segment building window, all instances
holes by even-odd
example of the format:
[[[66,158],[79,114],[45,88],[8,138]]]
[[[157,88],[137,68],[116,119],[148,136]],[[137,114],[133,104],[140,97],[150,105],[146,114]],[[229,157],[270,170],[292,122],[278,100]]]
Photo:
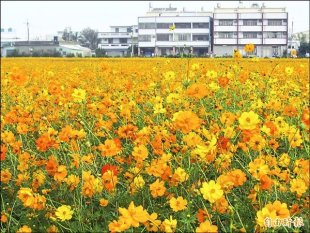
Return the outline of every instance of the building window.
[[[184,34],[178,34],[174,35],[176,36],[176,41],[191,41],[191,34],[186,34],[188,33]]]
[[[119,32],[119,28],[115,28],[115,32],[119,33],[117,32]]]
[[[139,41],[142,42],[151,42],[151,35],[139,35]]]
[[[139,23],[139,29],[155,29],[155,23]]]
[[[281,26],[282,24],[282,20],[272,19],[273,20],[268,20],[268,26]]]
[[[132,28],[130,27],[128,27],[127,30],[128,33],[131,33],[132,32]]]
[[[138,33],[138,29],[135,29],[135,32]]]
[[[8,28],[8,32],[12,32],[13,31],[12,28]]]
[[[209,23],[193,23],[193,28],[209,28]]]
[[[233,20],[219,20],[219,26],[233,26]]]
[[[174,24],[171,23],[157,23],[157,29],[170,29],[168,28]]]
[[[108,39],[108,44],[113,44],[113,39],[111,38]]]
[[[209,39],[209,35],[207,34],[193,34],[193,41],[208,41]]]
[[[191,23],[175,23],[175,27],[178,28],[182,29],[187,28],[191,28]]]
[[[243,38],[257,38],[257,32],[243,32]]]
[[[157,41],[173,41],[173,35],[171,34],[157,34]]]
[[[121,44],[127,44],[127,38],[120,38],[119,41]]]
[[[279,47],[277,46],[272,46],[273,56],[278,56],[279,54]]]
[[[218,33],[219,37],[220,38],[233,38],[233,32],[220,32]]]
[[[243,20],[243,25],[246,26],[257,26],[257,20]]]
[[[267,38],[286,38],[286,34],[288,33],[285,32],[268,32],[267,34]]]
[[[1,28],[1,32],[4,32],[5,31],[4,28]]]

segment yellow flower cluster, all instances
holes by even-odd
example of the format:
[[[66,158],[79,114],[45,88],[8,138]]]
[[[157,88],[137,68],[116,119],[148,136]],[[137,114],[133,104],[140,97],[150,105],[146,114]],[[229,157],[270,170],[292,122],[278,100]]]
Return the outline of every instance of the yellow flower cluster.
[[[296,216],[304,219],[304,225],[298,230],[305,233],[309,227],[309,208],[309,134],[310,130],[309,103],[309,64],[307,60],[297,59],[174,59],[160,58],[104,59],[46,58],[20,59],[6,58],[1,60],[1,231],[6,232],[198,232],[262,232],[267,230],[265,219],[281,220]],[[276,232],[289,232],[297,230],[283,226],[268,230]],[[255,45],[246,45],[245,52],[250,53],[255,50]],[[235,50],[234,57],[241,58],[240,50]]]

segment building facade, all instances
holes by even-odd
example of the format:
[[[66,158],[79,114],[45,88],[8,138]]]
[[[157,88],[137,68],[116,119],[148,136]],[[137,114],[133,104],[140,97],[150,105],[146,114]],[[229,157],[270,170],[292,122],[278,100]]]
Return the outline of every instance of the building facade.
[[[260,7],[258,4],[254,4],[250,7],[245,7],[241,4],[236,8],[223,8],[219,5],[214,10],[213,16],[214,24],[213,31],[214,37],[213,41],[214,53],[218,56],[232,55],[234,49],[237,49],[244,54],[243,48],[245,44],[251,43],[255,45],[254,55],[261,57],[275,57],[282,56],[287,49],[288,43],[288,14],[285,8],[267,8],[263,3]]]
[[[150,8],[146,15],[138,18],[138,54],[145,56],[156,56],[184,54],[206,55],[212,51],[212,45],[211,41],[212,37],[212,12],[204,12],[202,8],[200,12],[188,12],[183,9],[183,11],[177,11],[177,8],[170,8]]]
[[[111,26],[110,28],[110,32],[99,32],[98,34],[98,38],[99,42],[98,47],[99,48],[104,50],[107,56],[124,56],[133,55],[135,45],[137,48],[138,40],[138,28],[135,24],[134,26]]]

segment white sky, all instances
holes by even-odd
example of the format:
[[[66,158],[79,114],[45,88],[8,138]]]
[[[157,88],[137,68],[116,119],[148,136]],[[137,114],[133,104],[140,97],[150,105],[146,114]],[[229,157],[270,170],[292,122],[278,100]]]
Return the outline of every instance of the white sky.
[[[27,39],[27,30],[26,23],[28,18],[30,27],[30,40],[38,37],[41,39],[46,39],[46,35],[53,35],[70,25],[73,31],[79,31],[88,26],[99,31],[109,31],[109,26],[116,25],[136,25],[138,16],[143,16],[148,10],[149,2],[151,2],[153,8],[168,7],[171,2],[172,7],[177,7],[180,11],[184,6],[187,10],[200,11],[202,6],[205,11],[213,11],[218,2],[223,7],[236,7],[239,1],[11,1],[1,1],[1,28],[6,28],[13,27],[16,31],[16,36]],[[249,6],[255,2],[260,4],[264,2],[267,7],[286,7],[289,14],[289,32],[291,32],[292,19],[294,22],[294,32],[304,31],[309,30],[309,1],[243,1],[244,6]]]

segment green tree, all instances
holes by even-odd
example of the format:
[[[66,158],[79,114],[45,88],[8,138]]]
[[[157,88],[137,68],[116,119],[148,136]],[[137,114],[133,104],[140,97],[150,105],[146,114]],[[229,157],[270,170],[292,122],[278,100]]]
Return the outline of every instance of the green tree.
[[[304,57],[306,53],[310,53],[310,43],[308,42],[301,42],[301,43],[298,50],[298,55],[302,57]]]
[[[82,44],[83,44],[93,50],[95,50],[97,48],[98,42],[98,32],[93,29],[92,29],[88,27],[88,28],[83,29],[81,32],[81,40]]]

